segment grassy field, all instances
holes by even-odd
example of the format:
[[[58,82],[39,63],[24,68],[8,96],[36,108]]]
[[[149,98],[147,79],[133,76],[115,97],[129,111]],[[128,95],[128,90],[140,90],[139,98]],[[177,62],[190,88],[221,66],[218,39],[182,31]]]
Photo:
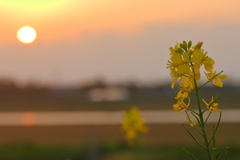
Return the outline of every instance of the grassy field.
[[[140,150],[136,150],[122,143],[114,144],[107,143],[103,143],[96,148],[98,149],[87,146],[70,147],[53,145],[49,146],[42,146],[31,144],[25,144],[17,145],[6,147],[0,147],[0,159],[3,160],[55,160],[53,159],[60,160],[193,160],[183,149],[180,145],[176,145],[172,146],[168,145],[162,146],[163,145],[142,146]],[[229,160],[239,160],[240,154],[239,147],[232,145],[230,149],[228,157]],[[188,151],[195,155],[199,160],[203,160],[206,158],[205,153],[198,148],[192,146],[188,146]],[[220,152],[219,159],[225,159],[225,147],[220,145],[219,152]]]
[[[142,159],[161,160],[185,160],[192,159],[182,150],[185,148],[192,152],[196,153],[200,157],[205,154],[193,141],[180,124],[176,124],[172,125],[149,125],[150,129],[149,133],[141,135],[145,145],[142,146],[142,151],[139,153],[127,146],[124,140],[124,132],[120,131],[120,126],[103,125],[105,126],[69,126],[27,127],[0,127],[0,159],[8,160],[49,159],[57,159],[65,160],[68,158],[74,160],[96,159],[96,157],[101,160],[116,160],[121,159],[128,160],[135,160],[137,155],[141,154]],[[240,133],[240,124],[221,124],[218,132],[216,136],[218,146],[222,151],[226,146],[230,147],[230,153],[229,160],[238,160],[240,155],[240,141],[239,137]],[[212,129],[209,125],[207,129]]]

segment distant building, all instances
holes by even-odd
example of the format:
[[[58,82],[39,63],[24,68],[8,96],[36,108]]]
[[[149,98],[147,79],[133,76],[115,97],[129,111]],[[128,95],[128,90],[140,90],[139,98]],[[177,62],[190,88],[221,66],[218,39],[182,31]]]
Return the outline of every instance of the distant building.
[[[124,88],[114,87],[108,87],[106,88],[94,88],[90,90],[89,89],[88,95],[90,100],[95,102],[106,101],[123,101],[128,99],[129,97],[129,92],[128,90]]]

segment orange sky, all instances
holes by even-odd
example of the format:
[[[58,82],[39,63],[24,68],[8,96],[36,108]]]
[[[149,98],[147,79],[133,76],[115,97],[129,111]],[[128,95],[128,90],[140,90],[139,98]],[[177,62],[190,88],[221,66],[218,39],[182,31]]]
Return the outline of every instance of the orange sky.
[[[145,25],[153,23],[171,24],[175,25],[185,23],[193,23],[202,27],[208,27],[215,23],[222,21],[236,22],[240,14],[239,5],[240,7],[240,1],[236,0],[230,0],[227,2],[224,0],[213,0],[209,1],[197,0],[170,0],[166,1],[158,0],[122,0],[120,1],[104,0],[36,0],[0,0],[1,20],[1,26],[0,35],[1,33],[0,42],[6,42],[15,41],[15,35],[17,30],[21,27],[27,25],[34,27],[38,31],[38,40],[49,40],[53,41],[66,38],[70,39],[73,38],[80,37],[86,33],[98,34],[107,31],[119,32],[121,34],[134,34],[140,30]]]
[[[0,0],[0,21],[1,25],[0,34],[0,77],[11,77],[23,81],[35,80],[50,83],[55,83],[56,78],[59,84],[75,83],[81,80],[87,80],[98,76],[102,76],[114,81],[115,80],[138,79],[144,81],[169,78],[169,74],[166,65],[169,53],[168,48],[174,45],[176,41],[191,40],[195,43],[199,41],[204,41],[204,46],[208,52],[214,54],[210,56],[216,59],[216,68],[228,67],[224,70],[236,78],[240,78],[232,69],[234,64],[236,69],[240,67],[238,50],[233,48],[239,47],[240,35],[240,0],[234,0],[134,0],[123,0],[119,1],[107,0]],[[17,30],[24,26],[30,26],[36,29],[37,33],[37,38],[33,44],[23,44],[19,42],[16,37]],[[226,62],[231,62],[231,65],[225,65]]]

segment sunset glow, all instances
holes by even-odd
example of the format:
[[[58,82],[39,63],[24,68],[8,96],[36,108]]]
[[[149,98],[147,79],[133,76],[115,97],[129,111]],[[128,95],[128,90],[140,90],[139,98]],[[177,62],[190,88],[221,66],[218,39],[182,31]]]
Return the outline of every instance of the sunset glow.
[[[99,1],[95,0],[90,1],[84,0],[79,1],[75,0],[54,0],[50,1],[44,0],[5,0],[0,2],[0,9],[3,14],[1,20],[4,25],[1,28],[0,34],[6,36],[7,38],[0,37],[0,42],[13,41],[13,38],[10,34],[20,27],[26,25],[34,25],[39,35],[38,39],[42,41],[59,41],[67,38],[70,39],[84,38],[86,32],[94,35],[95,36],[107,32],[114,32],[120,35],[134,36],[140,32],[145,26],[158,24],[175,26],[173,25],[190,24],[194,25],[199,29],[207,29],[224,20],[229,23],[236,23],[237,16],[240,12],[237,6],[239,6],[240,2],[236,1],[231,1],[231,3],[226,3],[223,1],[202,1],[202,2],[186,0],[178,1],[174,0],[166,1],[151,0],[153,1],[141,0],[139,1],[135,0],[129,1],[125,0],[121,1],[115,1],[103,0]],[[215,4],[219,4],[217,8],[213,10]],[[231,11],[227,9],[231,7]]]
[[[17,33],[17,36],[18,40],[24,43],[31,43],[35,40],[37,35],[35,30],[31,27],[26,26],[21,28],[20,28]]]
[[[240,22],[239,18],[240,12],[239,8],[240,1],[234,0],[225,1],[223,0],[202,1],[182,0],[170,0],[166,1],[152,0],[123,0],[119,1],[101,0],[0,0],[1,19],[0,42],[1,55],[0,64],[0,76],[7,76],[22,80],[22,82],[33,79],[55,84],[56,80],[59,84],[76,83],[82,79],[87,81],[96,75],[107,77],[111,81],[131,78],[145,81],[161,77],[168,77],[169,73],[163,69],[160,76],[158,68],[165,68],[159,65],[164,65],[168,56],[164,57],[165,53],[169,51],[167,47],[178,41],[186,40],[199,41],[204,41],[207,50],[221,56],[217,56],[218,65],[225,64],[226,59],[234,58],[230,63],[238,64],[238,59],[223,53],[235,53],[235,51],[229,51],[228,48],[234,48],[240,40]],[[17,31],[25,25],[33,27],[35,31],[31,33],[18,34],[16,39]],[[226,71],[232,72],[230,65]],[[222,47],[226,47],[225,51]],[[236,77],[240,75],[234,74]],[[212,45],[213,42],[216,46]]]

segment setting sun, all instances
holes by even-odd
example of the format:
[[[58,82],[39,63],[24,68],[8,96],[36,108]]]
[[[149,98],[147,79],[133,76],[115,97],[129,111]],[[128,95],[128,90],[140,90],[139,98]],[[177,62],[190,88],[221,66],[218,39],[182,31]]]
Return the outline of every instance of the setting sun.
[[[31,43],[35,40],[37,35],[35,30],[31,27],[27,26],[20,28],[17,33],[17,36],[18,40],[24,43]]]

